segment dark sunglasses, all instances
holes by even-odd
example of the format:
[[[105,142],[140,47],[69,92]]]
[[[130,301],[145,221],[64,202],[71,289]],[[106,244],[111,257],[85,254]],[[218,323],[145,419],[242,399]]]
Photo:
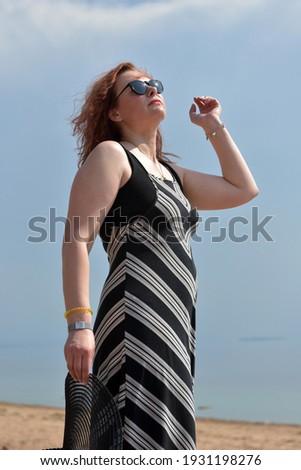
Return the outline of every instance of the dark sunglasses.
[[[146,94],[148,87],[155,87],[157,90],[157,94],[161,94],[164,90],[163,84],[158,80],[156,80],[152,79],[148,81],[144,81],[136,80],[132,81],[127,84],[115,99],[115,102],[126,89],[128,87],[129,87],[133,90],[132,91],[139,95],[143,95]]]

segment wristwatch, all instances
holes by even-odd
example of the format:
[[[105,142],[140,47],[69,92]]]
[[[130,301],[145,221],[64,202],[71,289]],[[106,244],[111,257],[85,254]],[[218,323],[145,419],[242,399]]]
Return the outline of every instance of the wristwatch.
[[[76,330],[88,329],[93,330],[92,325],[91,323],[87,323],[82,321],[78,321],[74,323],[68,325],[68,332],[70,332]]]

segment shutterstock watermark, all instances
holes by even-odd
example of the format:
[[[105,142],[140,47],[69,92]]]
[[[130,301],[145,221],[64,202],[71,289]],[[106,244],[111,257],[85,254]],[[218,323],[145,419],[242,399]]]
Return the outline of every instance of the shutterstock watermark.
[[[270,221],[274,218],[274,215],[267,215],[263,218],[259,219],[259,209],[256,205],[251,208],[251,214],[249,219],[242,216],[235,216],[229,219],[227,226],[221,226],[220,221],[220,217],[216,216],[211,216],[204,219],[200,216],[200,222],[203,222],[203,230],[207,233],[211,233],[211,241],[214,243],[220,243],[227,239],[235,243],[242,243],[248,241],[257,242],[262,239],[268,242],[273,242],[274,240],[266,227]],[[197,241],[202,242],[203,238],[196,234],[192,238]],[[212,235],[211,231],[218,229],[218,235]],[[243,233],[238,233],[243,229]],[[244,233],[247,231],[248,229],[248,233]]]
[[[239,215],[230,218],[227,223],[222,225],[220,216],[210,216],[206,218],[199,216],[197,229],[191,238],[196,242],[207,242],[209,236],[209,242],[218,243],[228,240],[234,243],[255,242],[262,240],[269,242],[275,242],[267,226],[275,216],[271,215],[259,216],[259,207],[253,205],[249,218]],[[112,233],[112,229],[117,226],[121,227],[132,226],[134,230],[129,231],[132,243],[142,243],[149,225],[154,228],[152,234],[148,233],[147,238],[154,237],[158,239],[163,235],[166,241],[173,243],[185,236],[186,231],[183,226],[187,229],[193,222],[189,217],[172,217],[168,219],[163,214],[150,221],[144,216],[136,216],[129,219],[121,214],[120,210],[115,210],[113,214],[106,217],[103,209],[97,217],[88,217],[85,224],[85,233],[95,233],[95,229],[103,222],[102,235],[109,239]],[[28,228],[32,233],[26,238],[29,243],[41,243],[45,242],[56,243],[58,239],[58,227],[63,224],[64,229],[68,223],[68,230],[65,231],[64,242],[69,243],[73,240],[86,243],[92,240],[81,234],[80,217],[75,216],[72,221],[64,216],[57,215],[56,208],[50,208],[48,217],[42,216],[32,216],[28,222]],[[114,236],[124,238],[124,230],[114,230]]]

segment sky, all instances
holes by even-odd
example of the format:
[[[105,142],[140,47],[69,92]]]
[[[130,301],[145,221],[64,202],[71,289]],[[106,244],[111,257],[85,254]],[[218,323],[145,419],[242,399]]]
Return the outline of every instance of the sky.
[[[301,327],[300,304],[300,185],[301,163],[299,146],[300,134],[300,83],[301,3],[297,0],[280,1],[276,0],[173,0],[168,1],[0,0],[0,25],[1,173],[2,228],[0,286],[3,311],[0,338],[0,401],[8,401],[63,406],[63,383],[66,372],[63,351],[66,334],[61,274],[61,243],[71,184],[77,169],[76,143],[69,122],[87,87],[101,74],[123,61],[131,61],[147,70],[164,84],[167,116],[162,126],[165,150],[180,155],[180,165],[209,173],[221,174],[217,158],[201,129],[191,124],[188,113],[195,95],[217,96],[223,107],[222,119],[245,157],[260,189],[260,196],[244,205],[230,210],[200,213],[201,220],[193,248],[199,279],[197,334],[196,404],[200,416],[222,418],[301,423],[300,400],[301,389],[299,332]],[[91,252],[91,306],[96,311],[103,282],[108,272],[107,260],[99,239]]]

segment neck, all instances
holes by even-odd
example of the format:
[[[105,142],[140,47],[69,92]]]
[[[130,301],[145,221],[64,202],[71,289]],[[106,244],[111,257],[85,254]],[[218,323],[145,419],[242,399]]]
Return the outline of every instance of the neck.
[[[155,161],[156,159],[156,143],[157,131],[151,135],[145,135],[133,134],[129,132],[123,134],[122,142],[133,145],[132,149],[136,147],[138,149],[152,160]]]

